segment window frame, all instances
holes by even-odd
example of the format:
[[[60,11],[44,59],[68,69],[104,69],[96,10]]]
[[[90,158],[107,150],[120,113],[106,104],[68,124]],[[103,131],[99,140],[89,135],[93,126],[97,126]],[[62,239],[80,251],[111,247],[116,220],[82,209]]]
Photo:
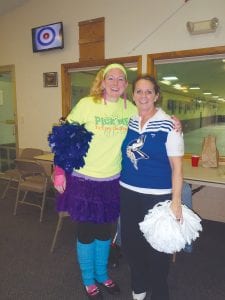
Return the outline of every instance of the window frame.
[[[224,54],[225,54],[225,46],[216,46],[218,47],[214,47],[195,49],[186,50],[167,52],[155,53],[151,54],[147,54],[147,73],[152,75],[156,77],[157,79],[157,64],[156,62],[165,60],[174,59],[179,59],[182,63],[182,59],[184,59],[192,57],[200,58],[201,56],[201,59],[208,56],[212,57],[217,55]],[[220,156],[220,162],[221,162],[225,163],[225,156]],[[189,153],[185,153],[185,158],[190,158],[191,154]]]
[[[61,67],[61,73],[62,95],[62,117],[66,117],[72,108],[71,105],[72,94],[71,91],[71,72],[72,70],[89,68],[92,67],[100,68],[111,63],[121,63],[125,65],[128,64],[136,63],[138,68],[137,72],[139,76],[142,72],[142,56],[132,56],[130,57],[122,57],[118,58],[106,59],[87,61],[78,62],[62,64]]]

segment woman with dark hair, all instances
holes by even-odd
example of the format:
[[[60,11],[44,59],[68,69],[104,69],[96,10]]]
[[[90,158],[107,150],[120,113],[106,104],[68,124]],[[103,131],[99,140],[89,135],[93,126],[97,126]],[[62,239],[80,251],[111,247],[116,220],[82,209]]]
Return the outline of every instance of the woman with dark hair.
[[[144,218],[148,211],[153,208],[155,204],[171,199],[171,209],[173,213],[178,220],[182,219],[181,195],[183,178],[182,177],[182,159],[184,152],[184,148],[183,137],[181,133],[174,130],[173,121],[162,109],[155,107],[160,95],[160,90],[159,86],[154,78],[149,76],[142,76],[137,78],[133,84],[133,98],[138,110],[138,115],[131,117],[128,127],[128,131],[122,146],[122,168],[120,181],[121,189],[121,214],[120,212],[122,245],[123,252],[127,258],[131,272],[132,295],[134,300],[141,300],[145,299],[147,290],[151,290],[151,300],[169,300],[169,293],[167,283],[167,277],[169,269],[169,255],[165,253],[159,252],[151,247],[144,237],[139,228],[139,224]]]

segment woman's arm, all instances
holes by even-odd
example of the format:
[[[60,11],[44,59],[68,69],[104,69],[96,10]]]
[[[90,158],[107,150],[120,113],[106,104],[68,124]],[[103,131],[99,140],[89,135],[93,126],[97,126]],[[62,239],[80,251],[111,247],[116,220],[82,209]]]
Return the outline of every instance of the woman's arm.
[[[183,157],[181,156],[170,156],[169,159],[171,165],[172,171],[172,198],[171,209],[173,213],[178,220],[182,219],[182,215],[181,196],[183,182],[183,178],[182,161]]]

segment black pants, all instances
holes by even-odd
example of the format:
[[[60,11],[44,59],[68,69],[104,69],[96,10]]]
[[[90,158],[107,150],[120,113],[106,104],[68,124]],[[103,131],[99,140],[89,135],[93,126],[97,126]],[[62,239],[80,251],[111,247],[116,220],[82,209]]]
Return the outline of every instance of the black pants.
[[[141,293],[150,289],[152,293],[151,300],[169,300],[169,295],[167,282],[167,278],[169,270],[169,265],[170,255],[154,250],[146,240],[139,228],[138,222],[143,221],[144,217],[148,211],[150,209],[157,203],[166,200],[171,199],[171,195],[150,195],[137,193],[121,187],[121,227],[122,249],[128,261],[129,267],[130,265],[132,290],[136,293]]]
[[[86,244],[92,243],[95,239],[102,240],[108,240],[111,238],[112,234],[112,224],[110,223],[97,224],[90,222],[78,222],[77,225],[77,233],[78,239],[81,243]]]

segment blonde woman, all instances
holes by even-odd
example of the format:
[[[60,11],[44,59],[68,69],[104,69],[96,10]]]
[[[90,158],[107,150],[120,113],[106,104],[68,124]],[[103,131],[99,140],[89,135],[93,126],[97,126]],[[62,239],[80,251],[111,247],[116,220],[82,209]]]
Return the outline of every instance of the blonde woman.
[[[99,287],[103,287],[107,292],[113,295],[117,295],[121,292],[118,286],[109,276],[107,270],[108,259],[111,241],[111,225],[116,222],[119,216],[119,179],[121,167],[121,144],[126,134],[129,118],[136,113],[136,108],[130,101],[126,101],[125,91],[128,85],[127,78],[127,74],[125,68],[119,64],[111,64],[99,71],[91,89],[90,96],[83,98],[79,102],[72,110],[66,119],[70,123],[77,122],[81,124],[85,124],[85,128],[94,134],[85,161],[85,165],[78,170],[74,170],[72,174],[65,174],[61,169],[56,166],[55,171],[55,186],[60,194],[58,198],[58,211],[68,211],[72,219],[77,222],[77,256],[86,293],[89,299],[102,299],[103,295]]]

